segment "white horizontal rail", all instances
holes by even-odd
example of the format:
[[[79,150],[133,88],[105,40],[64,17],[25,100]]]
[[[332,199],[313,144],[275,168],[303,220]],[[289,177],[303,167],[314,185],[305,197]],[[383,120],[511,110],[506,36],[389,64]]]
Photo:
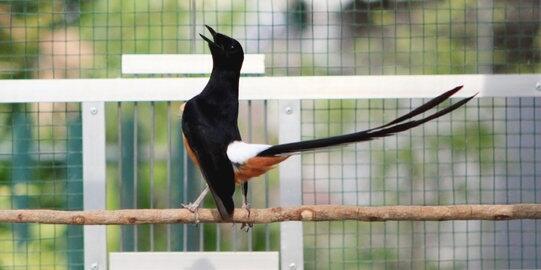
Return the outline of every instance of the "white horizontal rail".
[[[190,269],[228,269],[233,270],[248,269],[279,270],[279,263],[278,252],[114,252],[110,254],[110,270],[141,270],[154,269],[167,270]]]
[[[122,55],[122,73],[125,74],[210,74],[213,66],[212,58],[210,54],[136,54]],[[265,54],[245,54],[241,73],[246,74],[265,74]]]
[[[479,97],[541,97],[541,92],[536,86],[541,80],[541,74],[530,75],[427,75],[387,76],[322,76],[282,77],[245,77],[240,79],[240,99],[249,100],[314,99],[354,99],[377,98],[420,98],[436,96],[443,91],[459,85],[464,85],[466,89],[458,93],[457,97],[470,95],[479,92]],[[0,103],[27,102],[71,102],[94,101],[148,101],[187,100],[200,92],[209,78],[146,78],[144,79],[78,79],[34,80],[0,80]]]

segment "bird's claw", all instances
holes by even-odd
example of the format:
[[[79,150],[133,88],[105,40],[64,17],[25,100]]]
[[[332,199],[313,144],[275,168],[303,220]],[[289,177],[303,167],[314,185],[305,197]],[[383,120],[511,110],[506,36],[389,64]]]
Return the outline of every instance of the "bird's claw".
[[[245,223],[243,222],[240,229],[246,232],[249,232],[250,229],[253,228],[253,223]]]
[[[249,228],[253,228],[253,223],[249,223],[243,222],[240,229],[246,232],[247,232],[251,229]],[[250,208],[250,204],[245,202],[244,202],[242,206],[242,208],[246,210],[248,214],[248,217],[250,217],[250,212],[251,214]]]
[[[193,213],[195,213],[197,211],[198,207],[199,206],[193,203],[182,203],[181,206],[186,209]]]
[[[195,217],[195,224],[197,227],[200,222],[198,217],[198,213],[199,205],[192,203],[182,203],[181,206],[186,209],[193,213],[194,213]]]

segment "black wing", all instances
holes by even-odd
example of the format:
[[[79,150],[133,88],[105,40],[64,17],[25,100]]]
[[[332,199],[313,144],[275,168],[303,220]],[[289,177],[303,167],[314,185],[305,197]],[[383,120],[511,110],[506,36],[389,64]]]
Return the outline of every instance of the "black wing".
[[[223,220],[231,220],[234,209],[233,194],[235,190],[234,170],[232,165],[226,154],[227,143],[223,139],[223,134],[219,134],[215,127],[211,126],[201,121],[201,117],[197,121],[193,121],[192,116],[189,111],[189,106],[186,106],[183,117],[182,126],[184,135],[190,147],[194,153],[199,163],[200,168],[214,198],[218,210]]]

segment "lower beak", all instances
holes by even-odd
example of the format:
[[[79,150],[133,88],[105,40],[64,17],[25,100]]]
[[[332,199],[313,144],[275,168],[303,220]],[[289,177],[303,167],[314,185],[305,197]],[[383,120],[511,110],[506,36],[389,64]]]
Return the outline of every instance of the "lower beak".
[[[205,36],[201,34],[199,34],[201,37],[202,38],[212,47],[213,47],[217,49],[223,50],[223,48]]]
[[[201,34],[199,34],[201,37],[203,39],[208,43],[211,45],[217,46],[216,45],[213,41],[209,39],[205,36]]]

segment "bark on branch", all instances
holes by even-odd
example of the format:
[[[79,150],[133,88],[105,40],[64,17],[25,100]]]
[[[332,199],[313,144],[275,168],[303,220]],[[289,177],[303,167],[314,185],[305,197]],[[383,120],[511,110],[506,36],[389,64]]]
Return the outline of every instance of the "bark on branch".
[[[513,205],[462,205],[440,206],[391,206],[369,207],[337,205],[306,205],[295,207],[283,207],[260,209],[251,209],[250,217],[245,209],[236,209],[234,213],[233,222],[268,223],[287,221],[340,221],[344,220],[373,221],[409,220],[420,221],[471,220],[499,220],[522,219],[541,219],[541,204],[517,204]],[[153,224],[176,223],[196,223],[196,215],[185,209],[149,209],[70,211],[46,210],[37,209],[35,210],[0,210],[0,223],[32,223],[55,224],[103,225],[122,224]],[[213,209],[200,209],[197,214],[200,223],[223,223],[217,211]]]

